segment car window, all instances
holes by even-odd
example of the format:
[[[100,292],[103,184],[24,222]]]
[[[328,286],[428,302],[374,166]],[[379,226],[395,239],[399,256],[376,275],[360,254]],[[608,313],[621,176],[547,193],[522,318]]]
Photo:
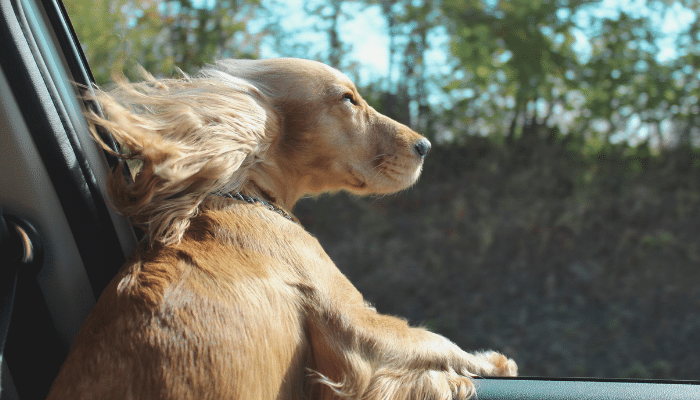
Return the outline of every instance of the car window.
[[[315,236],[340,268],[380,312],[402,316],[446,336],[466,350],[495,349],[517,360],[522,376],[697,379],[700,374],[700,172],[700,25],[697,0],[633,2],[456,0],[288,2],[231,0],[170,1],[64,0],[98,84],[108,86],[115,70],[137,80],[137,64],[156,75],[191,73],[217,58],[299,57],[317,59],[342,70],[356,82],[363,97],[379,111],[412,127],[434,142],[420,181],[412,188],[393,196],[360,198],[343,194],[302,201],[294,213]]]

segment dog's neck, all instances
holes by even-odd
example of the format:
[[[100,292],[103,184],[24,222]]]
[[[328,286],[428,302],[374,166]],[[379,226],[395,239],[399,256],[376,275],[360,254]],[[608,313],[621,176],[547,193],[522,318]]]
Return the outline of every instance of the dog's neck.
[[[277,197],[271,191],[261,188],[257,182],[253,181],[249,181],[249,183],[241,190],[241,194],[246,195],[250,197],[257,198],[261,199],[271,204],[278,205],[279,201]],[[286,209],[287,207],[282,206]]]
[[[248,203],[255,204],[261,204],[266,207],[271,211],[275,212],[281,215],[289,220],[295,222],[299,222],[293,216],[273,203],[258,197],[253,197],[243,194],[239,192],[229,192],[222,196],[243,201]]]
[[[298,199],[293,196],[276,191],[272,188],[279,186],[273,182],[266,182],[270,179],[260,180],[251,179],[241,188],[240,192],[242,195],[263,200],[268,203],[279,209],[286,214],[291,214],[291,212]]]
[[[299,175],[290,169],[283,170],[276,162],[271,162],[266,160],[255,165],[249,173],[247,181],[240,190],[241,193],[252,197],[257,197],[273,204],[290,213],[299,199],[305,195],[302,188],[306,186],[298,179],[294,179]]]

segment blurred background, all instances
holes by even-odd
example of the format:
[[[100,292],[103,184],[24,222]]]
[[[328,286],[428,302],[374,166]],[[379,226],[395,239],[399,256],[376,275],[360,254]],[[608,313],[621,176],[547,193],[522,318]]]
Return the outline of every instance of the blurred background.
[[[177,67],[190,74],[214,59],[230,57],[259,58],[290,56],[320,60],[338,68],[356,80],[361,93],[377,110],[407,124],[435,143],[418,185],[402,193],[373,199],[342,195],[303,200],[294,212],[378,311],[401,316],[447,336],[467,350],[496,349],[516,359],[522,375],[700,379],[700,40],[699,1],[483,0],[328,1],[224,0],[64,0],[98,83],[108,85],[112,71],[132,72],[138,63],[156,75],[174,76]]]

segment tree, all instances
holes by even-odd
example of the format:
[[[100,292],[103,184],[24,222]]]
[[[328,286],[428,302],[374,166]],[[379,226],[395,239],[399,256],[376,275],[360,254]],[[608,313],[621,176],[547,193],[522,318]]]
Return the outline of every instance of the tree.
[[[327,60],[328,64],[335,68],[340,69],[345,56],[351,50],[350,45],[341,41],[340,36],[340,31],[342,22],[350,17],[343,9],[344,0],[331,0],[326,3],[314,4],[306,3],[304,7],[307,14],[315,16],[319,18],[321,22],[321,27],[317,25],[317,29],[326,33],[328,40],[328,49]]]
[[[389,75],[385,78],[386,84],[386,90],[382,95],[382,102],[383,110],[387,115],[403,121],[409,121],[413,128],[425,131],[429,123],[431,112],[427,99],[428,95],[429,77],[425,61],[425,56],[430,47],[428,37],[432,31],[440,26],[441,14],[437,2],[433,0],[413,1],[404,0],[400,1],[379,0],[378,3],[387,22],[387,34],[389,38]],[[368,4],[375,4],[371,0]]]
[[[574,39],[570,30],[573,25],[570,16],[587,1],[583,0],[569,2],[566,8],[561,8],[561,2],[552,0],[527,0],[499,1],[492,5],[488,2],[477,0],[464,1],[448,0],[443,3],[444,13],[450,18],[449,31],[452,37],[452,52],[459,61],[456,73],[457,78],[444,88],[453,94],[473,126],[474,133],[488,134],[497,131],[503,132],[507,140],[513,140],[516,135],[524,135],[537,132],[536,126],[548,124],[556,105],[563,102],[564,93],[554,88],[562,84],[568,70],[577,67],[576,54],[570,49]],[[476,109],[484,111],[477,116]]]
[[[668,108],[673,115],[679,144],[689,146],[700,146],[700,19],[697,13],[694,21],[689,25],[687,31],[678,35],[675,45],[679,52],[679,58],[672,64],[673,92],[672,97],[678,100]],[[684,7],[691,10],[700,10],[700,0],[686,0],[682,2]]]
[[[64,3],[69,16],[90,16],[90,18],[73,18],[72,23],[77,35],[80,40],[87,59],[92,67],[92,71],[98,84],[103,84],[109,81],[112,66],[121,66],[126,55],[124,49],[126,17],[121,11],[127,4],[129,0],[68,0]]]
[[[599,3],[586,0],[523,0],[488,2],[480,0],[459,1],[448,0],[443,3],[444,14],[450,18],[448,26],[452,41],[452,53],[458,61],[454,80],[444,87],[447,95],[452,97],[457,107],[445,116],[470,127],[469,133],[496,134],[508,141],[551,134],[551,128],[582,135],[585,141],[598,148],[612,141],[628,140],[634,143],[649,139],[657,146],[700,139],[700,133],[692,128],[697,121],[696,97],[698,33],[697,17],[686,34],[681,34],[676,47],[681,57],[668,61],[659,60],[659,40],[665,34],[656,25],[659,19],[681,7],[680,3],[648,0],[644,13],[637,10],[619,10],[603,14],[592,12]],[[577,33],[581,41],[590,43],[590,55],[574,49]],[[697,0],[687,0],[684,4],[686,12],[697,9]]]
[[[262,11],[260,0],[214,0],[196,5],[190,0],[167,1],[163,0],[99,0],[94,2],[85,0],[66,0],[65,5],[70,15],[90,15],[98,18],[75,19],[74,24],[89,61],[95,70],[94,74],[98,84],[107,83],[114,71],[128,71],[130,65],[138,64],[154,74],[171,75],[178,68],[186,72],[193,72],[203,64],[225,57],[255,57],[259,54],[260,34],[249,34],[246,24]]]
[[[653,111],[663,106],[664,93],[671,80],[668,68],[660,64],[655,58],[659,50],[655,44],[650,23],[647,19],[632,16],[622,12],[617,19],[605,19],[600,21],[599,34],[593,38],[591,59],[566,81],[570,89],[585,92],[585,102],[582,109],[591,111],[589,116],[582,121],[581,129],[593,135],[598,143],[607,143],[616,132],[625,132],[626,128],[644,124],[651,128],[653,134],[659,135],[660,115]]]

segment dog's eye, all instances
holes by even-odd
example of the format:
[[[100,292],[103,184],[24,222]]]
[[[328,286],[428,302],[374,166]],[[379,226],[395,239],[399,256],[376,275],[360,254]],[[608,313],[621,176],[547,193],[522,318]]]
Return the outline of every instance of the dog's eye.
[[[357,105],[357,103],[352,93],[347,93],[343,95],[342,100],[350,103],[353,105]]]

